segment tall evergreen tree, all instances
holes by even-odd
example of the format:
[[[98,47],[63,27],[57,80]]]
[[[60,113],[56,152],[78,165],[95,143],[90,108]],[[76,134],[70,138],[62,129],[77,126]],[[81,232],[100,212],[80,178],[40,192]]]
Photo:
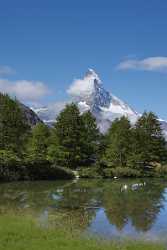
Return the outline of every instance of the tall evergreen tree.
[[[106,150],[104,156],[104,158],[108,166],[117,167],[125,167],[127,164],[127,158],[130,150],[131,136],[131,126],[129,120],[125,117],[121,117],[120,119],[116,119],[112,124],[111,127],[108,132],[107,137],[107,145]]]
[[[146,150],[145,150],[147,146],[146,134],[143,130],[139,128],[133,127],[131,130],[131,140],[129,153],[127,159],[127,165],[132,168],[136,168],[140,170],[142,170],[142,169],[146,163],[146,162],[148,158],[148,153],[150,153]]]
[[[60,149],[61,147],[58,142],[58,137],[57,137],[55,128],[53,127],[54,128],[50,128],[50,135],[49,140],[47,153],[47,157],[48,161],[49,161],[53,163],[62,163],[61,162],[60,158],[61,159],[64,158],[60,155],[63,154],[63,147],[61,151]],[[60,159],[60,162],[59,161]]]
[[[99,144],[99,131],[97,127],[95,119],[89,111],[81,115],[77,106],[73,103],[67,106],[59,115],[55,124],[55,128],[52,131],[51,142],[48,151],[48,160],[54,161],[63,166],[67,166],[73,168],[79,167],[79,166],[93,163],[95,160],[97,155]]]
[[[147,163],[151,162],[152,161],[159,162],[166,161],[167,157],[166,143],[164,138],[160,124],[156,115],[152,112],[146,113],[148,112],[144,112],[142,116],[139,119],[136,124],[136,131],[139,136],[140,134],[139,145],[139,151],[143,153],[144,158],[143,160]]]
[[[65,109],[60,113],[55,124],[55,134],[58,141],[58,148],[56,151],[56,155],[57,161],[60,165],[69,167],[74,168],[75,168],[81,164],[82,158],[82,137],[81,139],[82,132],[84,128],[83,123],[78,107],[73,103],[72,104],[66,105]]]
[[[18,100],[14,100],[7,95],[1,94],[0,92],[0,149],[11,150],[15,152],[19,153],[23,145],[23,141],[25,137],[26,132],[29,130],[29,126],[27,125],[25,117],[22,112],[17,101]]]
[[[46,125],[42,123],[38,123],[32,130],[32,131],[27,144],[27,158],[28,156],[29,160],[38,161],[46,160],[48,148],[49,139],[50,133],[49,129]]]
[[[82,119],[84,128],[81,135],[82,143],[83,144],[82,149],[82,153],[83,153],[85,158],[84,163],[88,163],[88,164],[95,161],[97,157],[98,152],[100,135],[97,125],[95,117],[92,115],[90,111],[83,113],[81,117]]]

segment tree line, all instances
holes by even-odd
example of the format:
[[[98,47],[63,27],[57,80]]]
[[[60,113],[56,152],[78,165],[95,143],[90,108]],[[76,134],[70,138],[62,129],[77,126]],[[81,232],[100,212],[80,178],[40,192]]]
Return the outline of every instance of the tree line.
[[[156,115],[151,112],[144,112],[133,127],[127,118],[123,117],[114,120],[106,135],[101,134],[97,126],[95,118],[90,111],[80,114],[78,107],[73,103],[66,105],[63,111],[59,114],[53,127],[48,127],[42,122],[31,128],[28,124],[17,100],[12,99],[8,95],[0,94],[0,180],[16,180],[25,179],[29,180],[44,179],[49,179],[72,178],[73,174],[70,170],[78,170],[81,177],[106,177],[123,176],[128,177],[135,176],[164,176],[167,172],[167,147],[160,124]]]

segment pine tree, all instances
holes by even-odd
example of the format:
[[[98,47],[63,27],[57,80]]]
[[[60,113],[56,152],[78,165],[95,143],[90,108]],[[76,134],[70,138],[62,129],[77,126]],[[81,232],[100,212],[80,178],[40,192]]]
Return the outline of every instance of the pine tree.
[[[146,134],[139,128],[133,127],[131,130],[131,140],[129,153],[127,159],[127,165],[132,168],[136,168],[140,170],[142,170],[148,158],[148,153],[145,149],[147,146]]]
[[[81,115],[77,106],[73,103],[66,106],[64,110],[60,113],[55,124],[55,128],[52,131],[51,142],[48,151],[48,160],[54,161],[58,164],[62,166],[66,166],[72,168],[76,168],[82,165],[88,165],[95,162],[97,155],[99,144],[99,131],[97,127],[95,119],[89,111]]]
[[[78,110],[77,106],[73,103],[69,105],[66,105],[65,109],[60,113],[55,124],[55,134],[58,141],[58,147],[56,151],[56,154],[55,158],[57,158],[57,163],[63,166],[74,168],[78,167],[81,163],[82,159],[82,137],[81,139],[82,132],[84,128],[83,123],[83,121],[80,115],[79,108]]]
[[[59,159],[62,159],[61,155],[59,154],[63,153],[63,149],[61,152],[60,147],[60,146],[58,142],[58,138],[57,137],[55,128],[51,128],[50,131],[49,143],[48,144],[47,157],[48,161],[53,162],[51,163],[61,163],[61,161],[59,162]]]
[[[32,130],[32,131],[27,144],[27,156],[29,160],[35,161],[39,161],[46,160],[48,148],[49,139],[50,133],[49,129],[46,125],[42,123],[38,123]]]
[[[143,153],[145,163],[148,163],[153,161],[158,162],[166,161],[167,157],[166,143],[164,138],[160,124],[157,117],[153,112],[149,112],[149,113],[144,112],[142,116],[139,119],[136,124],[136,131],[138,131],[138,135],[140,132],[139,151]]]
[[[111,127],[108,132],[107,137],[107,145],[106,150],[104,156],[104,158],[108,166],[117,167],[125,167],[127,164],[127,158],[130,150],[131,136],[131,126],[129,120],[125,117],[121,117],[120,119],[116,119],[112,124]]]
[[[82,149],[82,153],[83,153],[85,158],[84,163],[84,164],[93,162],[96,160],[98,151],[99,145],[100,134],[98,129],[97,126],[95,117],[92,115],[90,111],[83,113],[81,117],[82,119],[84,128],[81,135],[82,143],[83,144]]]
[[[21,110],[17,101],[12,99],[7,95],[4,95],[0,93],[0,149],[9,150],[11,150],[17,153],[21,151],[26,132],[30,129],[26,122],[25,116],[24,116],[22,111]]]

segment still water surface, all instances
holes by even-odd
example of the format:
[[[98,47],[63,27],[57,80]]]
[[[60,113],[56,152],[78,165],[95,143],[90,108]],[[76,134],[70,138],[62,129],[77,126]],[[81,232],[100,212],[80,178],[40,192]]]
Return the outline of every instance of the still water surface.
[[[120,238],[124,237],[143,238],[154,240],[165,240],[167,237],[167,181],[160,179],[148,179],[137,179],[131,180],[127,179],[115,180],[89,180],[67,181],[45,182],[25,182],[0,184],[0,214],[14,213],[19,214],[29,214],[37,219],[41,226],[47,227],[51,226],[55,227],[66,226],[72,230],[81,230],[82,232],[109,238]]]

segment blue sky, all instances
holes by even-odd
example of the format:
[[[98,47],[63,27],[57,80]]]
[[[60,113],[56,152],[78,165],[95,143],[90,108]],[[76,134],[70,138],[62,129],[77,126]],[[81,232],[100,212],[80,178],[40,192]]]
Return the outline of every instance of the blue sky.
[[[66,100],[68,98],[66,91],[74,78],[81,78],[88,68],[92,68],[96,70],[103,82],[105,88],[120,98],[126,101],[135,109],[140,112],[147,110],[154,110],[162,119],[167,119],[167,114],[166,110],[167,102],[167,25],[167,0],[151,0],[147,1],[141,0],[83,0],[60,0],[47,0],[12,1],[6,0],[0,2],[0,90],[14,91],[23,102],[46,103]]]

